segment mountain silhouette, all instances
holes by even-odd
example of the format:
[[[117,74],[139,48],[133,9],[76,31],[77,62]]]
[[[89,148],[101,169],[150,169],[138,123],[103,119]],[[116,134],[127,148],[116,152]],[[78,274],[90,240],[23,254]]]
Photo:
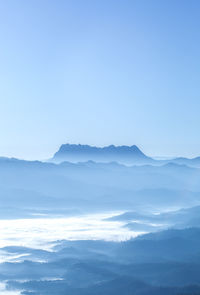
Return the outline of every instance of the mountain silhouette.
[[[68,161],[76,163],[79,162],[86,162],[90,161],[106,163],[111,162],[117,162],[121,164],[128,165],[154,165],[158,166],[170,163],[200,168],[200,157],[193,158],[189,158],[179,157],[171,159],[165,160],[161,160],[155,159],[144,154],[136,145],[128,146],[124,145],[120,146],[111,145],[103,147],[99,147],[87,145],[75,144],[62,144],[59,149],[49,161],[50,162],[59,163]]]
[[[143,153],[136,145],[128,146],[122,145],[124,146],[118,146],[112,145],[103,147],[99,147],[87,145],[75,144],[63,144],[60,148],[55,154],[52,160],[55,162],[71,161],[72,162],[82,162],[91,160],[101,162],[110,162],[115,161],[120,163],[131,164],[142,164],[151,163],[155,161]]]

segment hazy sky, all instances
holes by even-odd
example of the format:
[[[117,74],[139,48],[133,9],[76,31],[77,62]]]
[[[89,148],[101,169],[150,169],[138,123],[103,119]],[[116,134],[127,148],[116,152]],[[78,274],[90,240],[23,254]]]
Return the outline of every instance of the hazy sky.
[[[41,159],[50,157],[63,142],[99,145],[117,144],[138,145],[148,155],[161,155],[172,156],[181,155],[190,157],[200,155],[200,138],[199,134],[200,122],[200,0],[69,0],[0,0],[0,122],[0,156],[12,156],[29,159]]]

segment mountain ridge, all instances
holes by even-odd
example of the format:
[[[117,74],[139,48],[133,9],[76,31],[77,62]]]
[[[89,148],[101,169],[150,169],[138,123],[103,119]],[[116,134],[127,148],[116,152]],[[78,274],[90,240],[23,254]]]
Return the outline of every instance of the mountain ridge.
[[[86,162],[90,161],[106,163],[111,162],[116,162],[120,164],[129,165],[162,165],[170,163],[174,164],[185,165],[195,167],[200,167],[200,156],[192,158],[180,157],[175,157],[177,158],[159,160],[149,156],[142,152],[138,146],[134,145],[128,146],[124,145],[118,146],[112,145],[101,147],[87,145],[77,144],[68,144],[62,144],[57,152],[53,156],[49,161],[56,163],[66,162],[66,161],[75,163],[82,162]]]
[[[111,162],[114,161],[121,163],[129,164],[134,163],[132,164],[139,163],[150,163],[155,161],[143,153],[136,145],[128,146],[125,145],[119,146],[112,145],[101,147],[87,145],[75,144],[68,144],[68,143],[60,146],[59,150],[53,156],[52,160],[56,162],[69,161],[75,162],[92,160],[93,161]]]

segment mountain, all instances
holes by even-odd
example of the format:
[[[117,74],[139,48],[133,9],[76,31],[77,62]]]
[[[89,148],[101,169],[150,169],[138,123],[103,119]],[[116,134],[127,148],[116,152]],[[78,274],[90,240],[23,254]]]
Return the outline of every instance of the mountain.
[[[105,220],[112,221],[126,222],[128,223],[124,226],[136,231],[139,230],[145,232],[153,231],[168,228],[176,228],[181,229],[190,227],[194,227],[199,228],[200,226],[200,206],[196,206],[188,208],[173,211],[165,212],[159,214],[143,213],[139,213],[135,211],[128,211],[122,214],[113,216]],[[187,192],[189,198],[195,197],[192,192]],[[177,193],[176,198],[178,197],[178,194],[182,195],[185,193],[180,191],[175,193]],[[174,192],[170,192],[172,193],[174,198]],[[150,197],[150,190],[148,193]],[[156,193],[155,189],[153,193]]]
[[[158,166],[170,163],[181,165],[183,165],[200,168],[200,157],[193,158],[189,158],[179,157],[171,159],[165,160],[157,160],[146,155],[135,145],[129,146],[118,146],[112,145],[103,147],[99,147],[87,145],[75,144],[63,144],[50,160],[49,162],[59,163],[67,161],[76,163],[79,162],[83,162],[92,161],[105,163],[112,162],[117,162],[121,164],[130,165],[153,165]]]
[[[23,295],[62,295],[66,294],[77,295],[134,295],[176,295],[185,294],[189,295],[200,294],[200,281],[199,277],[200,267],[199,251],[200,243],[200,229],[194,228],[179,230],[169,230],[143,235],[137,238],[122,242],[114,242],[94,240],[80,241],[57,241],[53,251],[43,251],[29,248],[19,247],[8,247],[0,249],[7,253],[20,255],[23,254],[30,254],[25,261],[23,256],[17,263],[13,261],[0,264],[0,279],[7,282],[9,290],[23,291]],[[40,261],[42,257],[45,257],[45,261]]]
[[[58,164],[35,161],[26,161],[14,159],[6,159],[0,159],[0,197],[1,205],[0,212],[1,216],[17,216],[19,217],[37,213],[41,214],[46,213],[56,213],[65,211],[68,215],[75,211],[94,212],[106,210],[135,211],[139,213],[144,212],[184,208],[200,205],[200,169],[190,167],[176,164],[169,164],[161,166],[141,165],[127,166],[115,163],[98,163],[94,162],[74,163],[65,162]]]
[[[129,164],[149,164],[154,162],[154,160],[143,153],[136,145],[130,146],[116,146],[112,145],[104,147],[98,147],[86,145],[67,144],[63,144],[58,151],[54,155],[52,160],[57,163],[65,161],[76,162],[84,162],[89,160],[99,162],[110,162],[115,161],[120,163]]]
[[[191,159],[182,157],[177,157],[179,158],[176,158],[172,160],[170,160],[174,163],[182,165],[186,165],[196,167],[200,167],[200,157],[192,158]]]

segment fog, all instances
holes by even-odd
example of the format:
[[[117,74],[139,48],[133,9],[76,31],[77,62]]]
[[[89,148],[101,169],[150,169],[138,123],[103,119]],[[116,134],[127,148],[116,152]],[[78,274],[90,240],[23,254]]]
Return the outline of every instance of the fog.
[[[52,248],[51,244],[55,241],[65,239],[70,240],[95,240],[118,241],[124,241],[145,232],[134,232],[124,227],[125,222],[117,222],[107,221],[105,220],[115,215],[119,214],[119,211],[111,214],[94,214],[77,217],[58,218],[54,217],[48,218],[20,219],[14,220],[0,220],[0,231],[1,233],[0,248],[11,245],[29,247],[33,248],[48,249]]]

